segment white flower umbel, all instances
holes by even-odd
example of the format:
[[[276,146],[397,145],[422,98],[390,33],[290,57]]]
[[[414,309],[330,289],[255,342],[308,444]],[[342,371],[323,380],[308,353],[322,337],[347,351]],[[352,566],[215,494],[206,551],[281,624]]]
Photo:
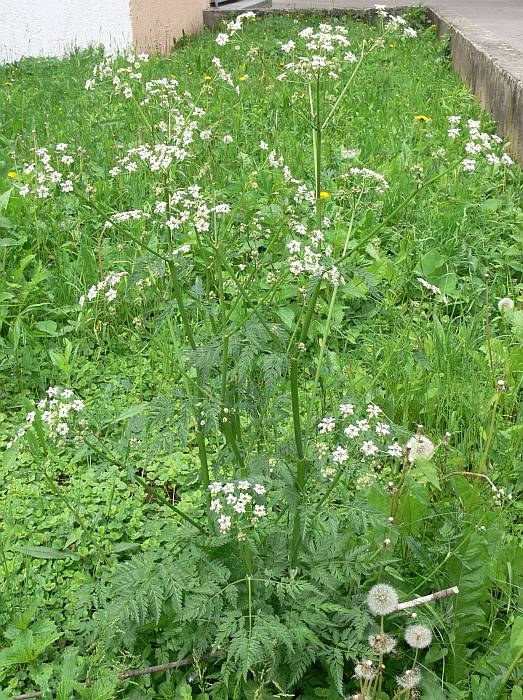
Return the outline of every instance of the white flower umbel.
[[[107,276],[95,285],[92,285],[89,289],[86,295],[82,295],[79,299],[78,303],[82,308],[86,302],[92,302],[99,296],[100,292],[104,292],[105,299],[110,303],[116,299],[117,295],[117,291],[116,287],[119,285],[123,278],[127,276],[128,272],[110,272]]]
[[[265,503],[260,502],[266,493],[266,488],[262,484],[240,479],[238,482],[228,482],[224,483],[216,481],[211,483],[208,488],[213,498],[210,505],[211,512],[219,515],[216,521],[221,535],[229,532],[233,526],[240,528],[242,532],[248,527],[256,527],[260,520],[267,516],[267,508]]]
[[[72,389],[62,389],[53,386],[48,388],[45,397],[38,401],[34,409],[26,414],[24,425],[17,430],[14,439],[7,443],[6,448],[9,449],[18,440],[22,439],[28,431],[34,431],[36,422],[40,424],[38,431],[42,430],[52,444],[62,444],[65,437],[69,435],[77,436],[83,426],[83,419],[79,416],[85,409],[85,404],[83,400],[76,398]]]

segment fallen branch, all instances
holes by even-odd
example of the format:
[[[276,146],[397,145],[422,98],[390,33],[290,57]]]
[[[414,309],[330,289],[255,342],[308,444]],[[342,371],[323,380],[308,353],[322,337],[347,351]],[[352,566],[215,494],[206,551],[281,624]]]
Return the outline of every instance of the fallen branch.
[[[174,669],[192,665],[197,660],[193,657],[187,657],[178,661],[165,663],[155,666],[143,667],[136,669],[129,669],[119,674],[117,679],[124,680],[130,678]],[[35,692],[26,693],[13,696],[11,700],[29,700],[33,698],[39,698],[43,696],[42,691],[33,691]],[[222,655],[222,651],[216,651],[203,656],[199,660],[206,661]],[[89,686],[95,684],[95,679],[84,682],[84,685]],[[51,689],[51,695],[56,696],[56,689]]]
[[[446,598],[459,593],[459,590],[457,586],[453,586],[453,587],[429,594],[429,595],[422,596],[406,602],[400,603],[396,606],[395,611],[399,611],[422,605],[434,601]]]

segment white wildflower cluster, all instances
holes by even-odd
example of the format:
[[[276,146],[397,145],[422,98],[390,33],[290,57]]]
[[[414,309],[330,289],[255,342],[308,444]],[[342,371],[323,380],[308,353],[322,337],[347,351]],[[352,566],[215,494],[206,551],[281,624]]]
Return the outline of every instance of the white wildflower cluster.
[[[128,272],[110,272],[107,276],[95,285],[92,285],[89,289],[86,295],[82,295],[79,299],[78,303],[82,308],[86,302],[92,302],[98,297],[103,295],[104,300],[109,303],[112,303],[116,298],[118,293],[116,287],[119,285],[123,278],[127,276]]]
[[[232,75],[224,69],[220,59],[217,57],[213,57],[212,62],[216,69],[219,79],[227,84],[234,89],[238,95],[240,91],[239,85],[235,85],[232,78]]]
[[[77,416],[85,410],[84,402],[76,397],[72,389],[61,389],[55,386],[50,386],[46,392],[46,397],[41,399],[31,411],[26,415],[25,424],[18,429],[13,440],[9,441],[6,445],[6,449],[11,448],[15,442],[23,438],[27,432],[34,429],[35,422],[39,423],[49,438],[56,443],[62,442],[64,438],[83,425],[82,420]]]
[[[322,22],[317,29],[306,27],[295,38],[281,44],[281,49],[283,53],[288,55],[292,54],[294,60],[284,65],[284,70],[276,77],[280,81],[285,80],[289,74],[304,78],[309,81],[315,78],[319,73],[336,81],[344,65],[354,63],[358,60],[355,54],[349,50],[350,42],[347,37],[347,28],[340,25],[333,26]]]
[[[380,583],[373,586],[368,593],[366,602],[371,614],[382,618],[381,630],[377,633],[371,634],[368,638],[368,642],[371,652],[371,658],[358,662],[355,667],[354,676],[360,683],[360,689],[363,697],[367,697],[366,693],[370,690],[370,685],[377,676],[384,673],[383,657],[394,652],[398,643],[397,639],[383,630],[383,618],[397,611],[399,599],[397,591],[391,586],[384,583]],[[407,626],[404,632],[404,638],[407,645],[416,650],[426,649],[432,643],[432,631],[427,625],[418,623]],[[403,689],[414,689],[420,684],[422,677],[417,664],[405,671],[401,675],[396,677],[396,684]]]
[[[353,470],[363,467],[365,462],[378,472],[380,468],[379,459],[401,459],[405,457],[412,463],[419,458],[430,459],[435,452],[436,446],[422,433],[423,427],[419,425],[417,434],[410,437],[404,445],[400,444],[398,436],[406,431],[386,420],[381,408],[374,404],[368,404],[366,410],[357,410],[356,403],[343,402],[338,406],[337,417],[332,415],[324,417],[318,424],[318,431],[321,437],[316,445],[320,462],[324,462],[319,472],[323,478],[332,479],[345,463],[350,463]],[[356,477],[355,483],[359,483]]]
[[[28,180],[19,188],[19,194],[23,197],[33,195],[40,199],[45,199],[56,193],[68,193],[73,191],[73,181],[77,179],[72,167],[75,163],[77,158],[84,155],[85,151],[81,148],[74,150],[66,143],[59,143],[52,147],[40,147],[35,149],[35,160],[24,165],[23,171]]]
[[[117,159],[117,165],[108,171],[113,178],[126,173],[132,173],[138,171],[140,166],[148,169],[152,172],[165,172],[170,168],[173,162],[183,162],[192,156],[190,146],[194,143],[195,133],[201,131],[201,127],[196,119],[190,119],[176,109],[170,112],[170,130],[168,142],[153,144],[146,143],[131,147],[123,158]]]
[[[506,502],[511,502],[513,497],[512,498],[512,493],[506,493],[504,488],[497,488],[493,483],[491,486],[493,501],[496,506],[500,507]]]
[[[448,299],[446,295],[442,294],[441,289],[437,286],[429,282],[425,279],[421,277],[416,277],[419,284],[430,292],[434,295],[440,297],[441,301],[446,304],[448,303]]]
[[[406,20],[402,17],[398,15],[393,15],[382,10],[380,15],[386,19],[385,26],[386,32],[400,32],[405,38],[416,38],[417,34],[416,30],[409,26]]]
[[[489,164],[497,166],[503,165],[507,167],[513,166],[514,162],[508,153],[496,153],[495,151],[502,142],[501,137],[481,131],[481,124],[479,120],[468,119],[465,126],[462,123],[462,119],[461,115],[452,115],[448,117],[449,128],[447,134],[450,139],[456,139],[461,135],[462,131],[466,133],[467,140],[464,146],[464,150],[467,155],[463,160],[461,164],[462,168],[465,172],[474,172],[476,169],[478,156],[482,156]]]
[[[282,155],[278,155],[274,149],[269,151],[269,147],[267,143],[262,140],[259,144],[260,149],[267,152],[266,163],[272,169],[281,171],[285,183],[296,186],[296,193],[293,199],[296,204],[301,204],[314,205],[316,201],[315,192],[300,180],[295,178],[285,161]]]
[[[389,184],[383,175],[375,171],[365,167],[361,168],[357,167],[351,167],[348,172],[342,175],[342,179],[358,179],[364,184],[353,185],[353,190],[360,192],[362,191],[366,192],[373,190],[379,194],[383,194],[389,188]]]
[[[318,432],[322,437],[317,445],[319,459],[322,464],[320,471],[322,478],[332,479],[343,465],[350,462],[353,469],[360,469],[366,464],[375,468],[379,466],[378,459],[401,458],[405,455],[405,448],[401,446],[396,438],[397,428],[386,420],[380,407],[369,403],[366,410],[358,412],[355,403],[341,403],[338,409],[338,417],[326,416],[318,423]]]
[[[112,228],[114,223],[121,223],[129,221],[135,221],[143,219],[150,219],[151,216],[150,213],[139,210],[128,210],[130,211],[118,212],[110,216],[110,217],[104,224],[104,228],[107,229]]]
[[[152,80],[145,82],[145,88],[146,96],[141,100],[140,105],[143,106],[153,103],[155,107],[163,109],[170,109],[174,103],[179,104],[182,100],[178,90],[179,84],[177,80],[173,78],[162,77],[162,78]]]
[[[219,46],[223,46],[229,43],[233,37],[239,33],[243,28],[243,23],[246,21],[255,21],[256,17],[255,12],[249,11],[238,15],[226,24],[226,30],[228,31],[218,33],[216,37],[216,42]]]
[[[116,67],[117,55],[108,55],[98,64],[94,67],[92,75],[86,82],[84,86],[86,90],[92,90],[101,83],[112,84],[114,90],[114,94],[121,95],[126,99],[132,98],[134,93],[133,91],[136,85],[141,85],[142,81],[142,65],[149,60],[149,56],[143,53],[137,55],[131,52],[125,58],[126,66]]]
[[[169,217],[163,223],[172,231],[179,231],[185,228],[201,233],[209,232],[211,225],[211,219],[215,214],[220,215],[230,213],[230,204],[225,203],[211,204],[203,194],[199,185],[194,184],[185,189],[178,189],[171,194],[169,200]],[[156,202],[155,213],[161,213],[167,209],[167,204],[163,202]]]
[[[294,277],[320,277],[334,284],[344,284],[344,279],[333,260],[333,249],[331,245],[323,245],[324,235],[320,229],[313,230],[309,239],[301,240],[293,239],[286,244],[290,255],[288,259],[289,270]],[[302,226],[306,231],[306,227]]]
[[[256,527],[261,519],[267,516],[267,510],[265,501],[266,489],[262,484],[245,480],[224,482],[215,481],[208,486],[211,496],[210,510],[216,515],[218,527],[221,533],[226,534],[235,525],[240,535],[242,528],[251,527]]]

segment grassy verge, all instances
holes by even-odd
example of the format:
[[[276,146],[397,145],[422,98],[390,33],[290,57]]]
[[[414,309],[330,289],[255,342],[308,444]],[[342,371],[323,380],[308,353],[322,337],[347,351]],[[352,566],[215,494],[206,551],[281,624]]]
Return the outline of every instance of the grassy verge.
[[[387,33],[384,47],[371,50],[339,102],[348,72],[310,85],[285,70],[281,44],[322,20],[309,16],[251,22],[221,47],[212,33],[182,42],[169,57],[129,63],[123,56],[97,73],[93,91],[84,87],[103,57],[93,50],[58,60],[28,60],[0,68],[0,191],[0,378],[2,440],[6,447],[49,387],[71,387],[86,406],[66,433],[48,443],[42,418],[3,453],[0,498],[0,683],[7,693],[61,686],[62,697],[117,697],[114,670],[118,663],[137,667],[225,648],[226,664],[202,663],[188,680],[182,671],[124,686],[126,697],[270,698],[285,690],[303,697],[338,698],[362,690],[352,676],[375,624],[364,608],[367,589],[376,582],[391,582],[405,599],[458,584],[457,598],[425,608],[419,618],[434,628],[434,641],[422,662],[422,698],[521,697],[516,661],[521,643],[521,560],[517,554],[521,510],[523,321],[521,170],[502,159],[504,145],[469,133],[495,134],[494,126],[452,72],[445,46],[428,27],[413,42]],[[340,413],[339,405],[380,405],[401,446],[418,430],[437,448],[430,458],[396,463],[385,453],[331,458],[344,437],[317,424]],[[205,495],[208,482],[248,478],[267,489],[267,523],[219,529]],[[321,228],[328,275],[291,271],[303,227],[311,235]],[[382,27],[342,20],[357,59],[381,35]],[[394,677],[419,657],[408,647],[386,664],[388,677],[372,697],[398,697]],[[178,151],[165,169],[129,151],[140,144],[173,143],[179,135]],[[359,180],[352,168],[371,168],[386,180]],[[63,179],[38,183],[47,160]],[[114,272],[124,274],[89,297],[89,290]],[[145,82],[164,77],[179,82],[156,87],[144,90]],[[300,183],[317,196],[296,200]],[[212,534],[204,541],[187,516]],[[81,689],[74,681],[95,678],[99,684]],[[477,155],[464,150],[469,142],[484,144]],[[400,635],[406,615],[389,624]],[[463,171],[463,159],[475,160],[474,172]],[[189,221],[179,218],[178,190]],[[141,212],[118,221],[117,212]]]

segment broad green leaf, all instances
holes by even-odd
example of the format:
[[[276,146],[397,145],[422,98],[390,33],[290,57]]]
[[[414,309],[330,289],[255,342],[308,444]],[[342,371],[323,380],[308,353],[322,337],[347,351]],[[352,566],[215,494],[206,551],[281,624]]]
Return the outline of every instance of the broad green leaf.
[[[511,631],[510,642],[510,647],[516,652],[523,648],[523,616],[518,616],[515,620],[512,627]]]
[[[11,188],[1,194],[0,195],[0,211],[3,211],[7,208],[13,188]]]

